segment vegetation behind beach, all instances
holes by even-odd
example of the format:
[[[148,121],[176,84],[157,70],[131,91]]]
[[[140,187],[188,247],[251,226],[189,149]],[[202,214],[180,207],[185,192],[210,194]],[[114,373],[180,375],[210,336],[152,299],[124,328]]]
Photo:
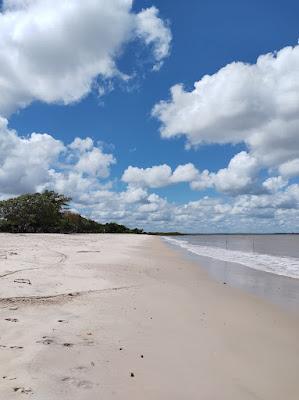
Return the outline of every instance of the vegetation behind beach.
[[[114,222],[102,224],[86,218],[69,210],[70,198],[52,191],[46,191],[42,193],[28,194],[2,201],[0,201],[0,232],[23,233],[138,233],[144,233],[139,229],[131,229],[123,225],[120,225]]]

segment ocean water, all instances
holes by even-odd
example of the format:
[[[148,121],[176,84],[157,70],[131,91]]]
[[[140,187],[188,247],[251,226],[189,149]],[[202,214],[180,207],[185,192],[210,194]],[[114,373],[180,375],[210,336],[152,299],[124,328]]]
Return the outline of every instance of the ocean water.
[[[255,295],[283,308],[288,311],[295,312],[299,317],[299,235],[194,235],[190,236],[165,237],[167,243],[180,249],[201,267],[205,269],[212,278],[220,282]]]
[[[172,244],[180,247],[198,256],[228,263],[234,263],[257,270],[268,272],[278,275],[299,279],[299,235],[191,235],[189,236],[165,237],[165,240]]]

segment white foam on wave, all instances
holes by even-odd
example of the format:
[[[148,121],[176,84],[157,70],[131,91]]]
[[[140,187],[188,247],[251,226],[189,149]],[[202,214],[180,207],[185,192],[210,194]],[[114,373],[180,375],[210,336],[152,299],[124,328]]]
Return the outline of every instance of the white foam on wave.
[[[299,259],[297,258],[280,256],[275,256],[264,254],[234,250],[229,250],[212,246],[194,245],[185,240],[180,240],[168,237],[164,237],[165,240],[175,245],[177,245],[197,255],[211,258],[223,261],[236,263],[258,270],[269,272],[276,274],[299,279]]]

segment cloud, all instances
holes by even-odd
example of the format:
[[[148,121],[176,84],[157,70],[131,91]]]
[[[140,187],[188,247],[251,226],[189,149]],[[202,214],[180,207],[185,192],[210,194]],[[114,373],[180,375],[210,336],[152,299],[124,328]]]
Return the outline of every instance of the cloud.
[[[279,190],[287,186],[288,185],[288,181],[283,179],[281,176],[277,176],[275,177],[271,177],[267,179],[263,182],[263,186],[271,193],[271,192],[274,193],[278,192]]]
[[[197,178],[199,174],[199,172],[192,163],[190,163],[183,165],[179,165],[173,172],[171,167],[166,164],[150,167],[145,169],[137,167],[129,166],[124,172],[122,177],[122,181],[132,185],[143,187],[154,188],[159,188],[167,186],[174,184],[186,182],[191,182]]]
[[[138,36],[143,39],[146,44],[153,46],[153,51],[156,62],[153,68],[155,70],[159,70],[163,64],[163,60],[168,56],[169,56],[172,37],[170,29],[166,25],[158,16],[159,10],[154,6],[142,10],[136,17],[137,26],[136,31]]]
[[[135,167],[129,166],[125,171],[122,177],[122,180],[127,183],[152,188],[157,188],[165,186],[169,184],[172,173],[171,169],[168,165],[164,164],[165,165],[155,166],[146,169]]]
[[[97,84],[97,79],[107,79],[118,78],[127,80],[128,76],[120,71],[116,64],[126,44],[135,40],[143,40],[145,44],[152,47],[155,66],[160,65],[169,53],[171,34],[164,21],[159,18],[157,9],[153,7],[143,10],[138,14],[132,12],[132,0],[62,0],[55,2],[55,7],[52,0],[4,0],[0,17],[0,89],[1,93],[0,106],[0,115],[8,115],[15,110],[26,106],[35,100],[47,103],[57,103],[68,104],[78,101],[88,94]]]
[[[95,144],[91,138],[77,138],[69,144],[63,142],[46,133],[33,133],[27,137],[22,137],[8,127],[6,119],[0,118],[0,198],[47,189],[55,190],[73,198],[71,207],[82,214],[102,222],[114,221],[151,230],[176,230],[193,232],[246,231],[256,232],[271,231],[297,231],[299,224],[299,184],[288,185],[287,181],[280,176],[267,178],[260,187],[264,189],[257,194],[242,194],[241,186],[237,181],[248,183],[241,175],[248,176],[254,181],[255,162],[247,152],[240,152],[222,173],[199,172],[193,164],[180,165],[172,171],[170,167],[166,165],[145,169],[129,167],[124,175],[128,186],[123,190],[117,190],[109,177],[111,168],[116,161],[113,154],[105,153],[102,148]],[[173,203],[151,191],[151,188],[184,182],[192,185],[200,180],[204,188],[210,185],[215,188],[219,178],[229,181],[228,187],[235,187],[234,197],[204,197],[200,200],[179,204]],[[235,175],[235,167],[240,175]]]
[[[39,186],[50,179],[50,166],[57,162],[58,156],[63,152],[65,148],[62,142],[47,134],[33,133],[27,138],[20,138],[15,131],[8,129],[8,121],[0,117],[0,191],[2,195],[18,194],[35,191]]]
[[[191,182],[190,187],[194,190],[199,190],[199,191],[214,187],[214,180],[215,174],[208,171],[209,170],[204,170],[196,176],[196,178]]]
[[[299,158],[297,158],[292,160],[291,160],[284,163],[279,166],[279,172],[285,177],[292,177],[299,176]]]
[[[250,192],[258,190],[258,185],[257,181],[259,169],[260,167],[258,161],[252,156],[246,152],[242,151],[234,156],[230,161],[228,167],[224,169],[219,170],[216,174],[212,175],[212,180],[216,189],[217,190],[224,193],[233,194],[250,193]]]
[[[190,182],[196,179],[198,175],[198,171],[192,163],[190,163],[183,165],[179,165],[174,171],[171,178],[171,182],[174,183],[186,182]]]
[[[104,154],[100,148],[93,148],[89,151],[87,151],[80,155],[78,162],[74,166],[74,170],[78,171],[79,173],[84,174],[95,176],[101,178],[107,178],[110,173],[110,166],[116,162],[115,158],[110,154]]]
[[[260,165],[269,168],[278,168],[283,165],[282,169],[287,173],[297,173],[297,167],[293,170],[292,166],[298,166],[297,161],[290,167],[292,171],[288,171],[289,164],[285,164],[299,159],[299,46],[286,47],[278,52],[261,55],[253,65],[237,62],[229,64],[212,75],[207,75],[195,83],[192,91],[185,91],[182,85],[176,85],[171,88],[171,100],[157,103],[153,110],[153,115],[162,122],[161,134],[165,139],[185,134],[189,144],[195,146],[203,144],[246,143],[251,157],[256,158]]]
[[[227,168],[221,169],[216,173],[205,170],[201,172],[191,163],[180,165],[172,172],[171,167],[165,164],[144,169],[130,166],[126,169],[121,180],[129,184],[143,187],[154,188],[159,188],[180,183],[190,183],[190,187],[195,190],[204,190],[210,188],[214,188],[219,192],[232,195],[236,195],[246,193],[253,193],[261,190],[258,178],[258,174],[260,166],[256,159],[245,151],[235,155],[231,160]]]
[[[208,188],[214,188],[219,192],[231,195],[237,195],[246,193],[257,192],[261,190],[259,183],[258,176],[260,166],[257,160],[245,151],[242,151],[234,156],[230,161],[227,168],[224,168],[215,173],[206,170],[198,174],[196,178],[191,183],[191,188],[195,190],[202,190]]]
[[[17,132],[8,128],[8,123],[6,119],[0,117],[0,196],[5,196],[21,194],[25,192],[33,192],[42,190],[46,188],[54,189],[66,194],[77,194],[83,192],[92,188],[97,189],[99,186],[99,178],[103,179],[108,177],[110,173],[110,168],[116,161],[113,155],[104,153],[100,147],[96,147],[90,138],[83,139],[77,138],[68,146],[46,133],[33,133],[27,137],[20,137]]]
[[[147,198],[148,194],[147,191],[142,188],[129,186],[125,192],[124,193],[123,191],[121,196],[125,203],[131,204],[135,203],[139,203]]]
[[[232,214],[237,215],[242,215],[247,218],[254,216],[262,217],[265,215],[273,218],[282,214],[280,213],[288,211],[288,213],[299,210],[299,184],[293,184],[278,192],[274,193],[259,195],[246,195],[238,197],[233,203]],[[293,221],[289,221],[289,225],[293,225]]]
[[[267,193],[256,195],[240,195],[234,198],[225,199],[205,197],[197,201],[190,202],[180,206],[175,206],[174,213],[174,219],[181,230],[200,232],[275,232],[282,231],[287,232],[294,231],[298,231],[299,213],[299,184],[294,184],[281,189],[278,193]]]

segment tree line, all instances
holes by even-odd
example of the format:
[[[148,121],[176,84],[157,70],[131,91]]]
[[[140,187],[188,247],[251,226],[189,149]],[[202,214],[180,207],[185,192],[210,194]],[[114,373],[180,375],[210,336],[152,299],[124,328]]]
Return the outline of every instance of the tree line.
[[[6,200],[0,201],[0,231],[14,233],[133,233],[140,234],[144,232],[139,229],[131,229],[123,225],[120,225],[114,222],[103,224],[94,221],[90,219],[85,218],[78,214],[69,211],[70,198],[53,191],[46,191],[42,193],[26,194]]]

